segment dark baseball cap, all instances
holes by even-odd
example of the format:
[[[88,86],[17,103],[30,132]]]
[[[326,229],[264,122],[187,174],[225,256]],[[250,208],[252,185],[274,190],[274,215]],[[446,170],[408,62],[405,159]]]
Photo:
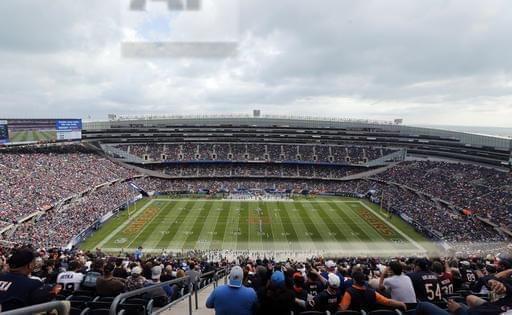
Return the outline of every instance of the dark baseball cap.
[[[9,267],[15,269],[15,268],[19,268],[27,265],[31,263],[37,256],[35,252],[32,249],[28,248],[20,248],[14,252],[8,260]]]

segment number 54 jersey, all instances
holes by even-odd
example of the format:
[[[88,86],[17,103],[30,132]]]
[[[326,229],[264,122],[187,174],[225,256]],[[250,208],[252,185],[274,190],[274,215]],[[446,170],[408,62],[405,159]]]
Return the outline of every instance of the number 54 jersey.
[[[411,278],[417,299],[421,301],[433,302],[442,301],[442,295],[441,288],[438,277],[435,273],[428,271],[420,271],[416,272],[406,274]]]

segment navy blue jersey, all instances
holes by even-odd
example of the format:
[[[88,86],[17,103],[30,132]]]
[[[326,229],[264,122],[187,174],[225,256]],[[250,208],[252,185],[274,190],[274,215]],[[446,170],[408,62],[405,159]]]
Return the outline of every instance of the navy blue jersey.
[[[324,286],[321,281],[311,281],[307,280],[305,284],[306,289],[310,295],[315,296],[317,295],[324,290],[325,287]]]
[[[338,304],[341,302],[342,294],[340,290],[337,290],[335,294],[332,294],[325,290],[316,295],[314,299],[315,304],[314,305],[315,310],[323,312],[328,311],[332,314],[336,312],[338,308]]]
[[[47,287],[45,287],[41,281],[32,279],[20,274],[8,273],[0,274],[0,303],[2,306],[2,311],[5,311],[13,309],[32,305],[46,302],[51,300],[53,297]]]
[[[441,287],[437,275],[431,272],[424,271],[414,272],[406,274],[411,278],[417,299],[421,301],[426,301],[430,302],[437,301],[441,301],[442,297]]]

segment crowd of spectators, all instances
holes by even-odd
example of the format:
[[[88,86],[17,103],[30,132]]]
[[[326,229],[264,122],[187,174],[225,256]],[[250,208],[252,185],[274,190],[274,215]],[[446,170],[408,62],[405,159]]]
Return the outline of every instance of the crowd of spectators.
[[[393,212],[404,214],[413,221],[417,229],[424,229],[439,235],[441,239],[455,244],[459,243],[478,242],[504,242],[507,238],[503,235],[498,233],[490,226],[473,216],[468,216],[459,211],[454,210],[425,196],[416,193],[407,189],[394,185],[389,185],[375,181],[365,181],[358,187],[364,191],[375,191],[375,195],[378,196],[379,202],[382,198],[383,207]]]
[[[14,231],[7,233],[3,240],[18,244],[31,244],[37,247],[49,248],[54,247],[62,248],[67,246],[73,238],[88,228],[103,216],[111,211],[116,210],[135,198],[139,193],[132,188],[127,182],[118,182],[113,184],[102,187],[72,200],[68,203],[59,207],[47,211],[43,214],[16,226]]]
[[[123,168],[109,160],[80,145],[68,145],[66,146],[24,147],[1,150],[0,157],[0,215],[1,221],[12,223],[35,212],[48,209],[64,198],[70,197],[104,183],[131,176],[134,172]]]
[[[460,208],[465,209],[498,223],[507,228],[512,230],[512,174],[509,172],[467,163],[455,163],[440,161],[412,161],[399,164],[376,177],[382,180],[402,184],[450,203]]]
[[[355,314],[380,310],[382,314],[397,313],[385,310],[412,311],[407,314],[461,314],[500,314],[509,309],[512,303],[512,292],[510,262],[507,258],[496,263],[491,256],[486,259],[474,258],[470,260],[411,258],[395,258],[391,260],[372,258],[339,258],[332,260],[314,258],[303,261],[288,260],[281,262],[264,259],[251,260],[239,259],[241,264],[232,268],[226,285],[218,287],[211,293],[206,302],[206,306],[215,309],[218,314],[299,314],[310,311],[315,311],[319,314],[334,314],[338,311],[351,310]]]
[[[209,160],[262,161],[295,161],[314,162],[363,164],[369,161],[377,159],[397,151],[392,149],[366,146],[344,146],[279,144],[260,144],[254,143],[241,144],[217,143],[213,144],[203,143],[198,144],[192,143],[171,143],[167,144],[147,144],[115,145],[120,149],[124,150],[140,158],[147,156],[150,160],[161,161],[164,154],[166,160],[170,161]]]
[[[324,165],[314,165],[268,164],[252,164],[230,163],[228,164],[169,164],[164,166],[158,165],[149,166],[153,170],[161,171],[168,175],[176,177],[229,177],[238,176],[284,178],[310,178],[339,179],[351,175],[371,170],[371,168],[362,168],[346,166]]]
[[[139,298],[142,302],[152,300],[154,308],[163,306],[177,299],[185,293],[199,287],[216,273],[229,272],[226,284],[215,288],[206,301],[206,307],[215,309],[218,314],[274,314],[279,315],[300,314],[306,311],[314,311],[335,313],[340,310],[366,311],[398,309],[402,311],[415,310],[413,314],[500,314],[512,306],[512,261],[508,255],[489,255],[482,257],[439,258],[435,257],[396,257],[388,258],[366,257],[310,257],[302,260],[286,259],[252,255],[234,256],[228,251],[197,251],[185,253],[145,253],[141,246],[133,252],[110,256],[100,250],[86,252],[73,248],[69,250],[24,248],[0,248],[0,280],[4,289],[0,291],[0,306],[5,311],[56,299],[68,298],[74,311],[78,313],[86,307],[100,305],[108,309],[114,297],[121,293],[146,287],[146,294]],[[171,280],[178,280],[173,284],[158,287],[154,285]]]

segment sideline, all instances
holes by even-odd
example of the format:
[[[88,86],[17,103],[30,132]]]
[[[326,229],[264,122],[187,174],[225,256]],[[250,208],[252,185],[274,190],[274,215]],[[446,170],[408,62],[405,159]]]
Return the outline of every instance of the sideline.
[[[104,245],[108,242],[117,234],[129,224],[137,217],[138,217],[140,213],[146,210],[146,208],[153,204],[154,200],[153,199],[149,201],[149,202],[134,213],[131,214],[130,218],[125,221],[115,229],[105,238],[100,242],[93,247],[96,248],[103,248]]]
[[[395,226],[393,225],[387,220],[364,203],[361,201],[359,201],[360,204],[384,222],[395,231],[414,245],[417,249],[427,252],[427,250],[422,246]]]

